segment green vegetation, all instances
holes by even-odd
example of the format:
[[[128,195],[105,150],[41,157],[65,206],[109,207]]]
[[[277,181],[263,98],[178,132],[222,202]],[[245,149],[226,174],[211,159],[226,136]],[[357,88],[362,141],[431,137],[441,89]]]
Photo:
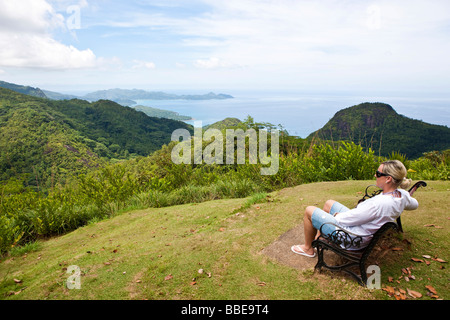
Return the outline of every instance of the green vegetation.
[[[145,156],[161,148],[162,145],[170,142],[170,135],[176,128],[186,128],[191,130],[190,126],[184,123],[167,119],[150,118],[143,113],[117,104],[110,101],[101,101],[90,103],[82,100],[56,101],[28,96],[0,88],[0,181],[15,178],[24,179],[27,185],[42,190],[52,188],[59,184],[64,185],[69,177],[87,173],[92,169],[106,164],[112,159],[127,159],[137,156]]]
[[[375,157],[372,151],[368,153],[364,152],[361,146],[344,142],[333,145],[326,142],[311,144],[306,140],[289,137],[282,137],[283,146],[281,150],[278,174],[265,176],[260,174],[261,163],[253,165],[239,165],[235,164],[223,165],[192,164],[186,165],[177,165],[172,162],[171,152],[176,142],[170,143],[148,157],[141,157],[112,164],[105,164],[73,177],[64,185],[55,186],[44,194],[35,188],[28,187],[15,177],[1,184],[0,218],[2,222],[0,233],[0,251],[5,252],[14,246],[45,237],[62,234],[87,224],[91,221],[97,221],[113,216],[119,212],[133,208],[163,207],[191,203],[197,203],[215,199],[248,197],[255,193],[268,192],[307,183],[320,181],[359,180],[371,179],[377,167],[384,158]],[[405,162],[413,179],[449,179],[449,152]],[[255,123],[250,116],[242,125],[260,130],[262,124]],[[204,146],[209,142],[203,141]]]
[[[47,98],[46,94],[40,89],[27,86],[18,85],[2,81],[0,81],[0,88],[4,88],[8,89],[24,94],[37,97],[46,98]]]
[[[0,87],[0,254],[3,260],[0,264],[0,296],[15,292],[26,298],[130,298],[168,299],[183,298],[222,299],[266,298],[271,299],[298,298],[298,281],[291,284],[287,280],[293,277],[302,283],[304,298],[335,298],[355,287],[350,282],[342,290],[337,281],[329,290],[327,285],[309,274],[282,267],[259,254],[260,250],[299,221],[298,193],[287,198],[279,195],[296,189],[311,204],[323,202],[332,194],[349,201],[368,184],[380,162],[388,158],[402,160],[408,168],[410,178],[417,180],[450,180],[450,150],[427,151],[418,158],[410,159],[408,155],[393,148],[386,156],[378,156],[372,148],[349,141],[299,139],[281,131],[279,169],[276,175],[260,175],[261,164],[237,164],[174,164],[171,158],[172,150],[179,142],[170,142],[171,132],[184,127],[192,133],[192,127],[177,121],[149,117],[143,113],[106,100],[91,103],[81,100],[54,101],[25,95]],[[421,210],[437,212],[436,221],[428,217],[427,224],[443,225],[444,210],[435,203],[443,203],[448,182],[437,182],[430,187]],[[256,123],[250,116],[242,122],[229,119],[217,125],[224,135],[227,128],[268,132],[277,128],[269,123]],[[85,291],[68,291],[62,282],[66,277],[60,270],[74,264],[82,266]],[[409,221],[416,231],[404,234],[410,239],[423,240],[421,225],[426,220]],[[22,256],[34,258],[47,256],[46,265],[36,264],[25,259],[10,260],[8,256]],[[434,243],[446,243],[445,236],[436,231]],[[358,298],[379,297],[368,292],[358,290]],[[441,258],[444,250],[437,246],[432,254]],[[335,184],[310,183],[354,180]],[[187,250],[191,253],[182,261],[178,258]],[[245,140],[246,156],[249,152],[249,141]],[[22,291],[20,283],[27,283],[27,289]],[[436,289],[443,291],[442,286],[432,283]],[[196,272],[201,268],[206,272],[199,276]],[[147,285],[138,288],[136,280]],[[224,286],[217,297],[217,286]],[[212,141],[203,141],[204,148]],[[404,250],[405,257],[413,255]],[[31,276],[42,273],[42,278]]]
[[[443,126],[429,124],[418,120],[414,120],[398,114],[395,111],[391,106],[383,103],[363,103],[343,110],[336,113],[334,117],[321,129],[311,134],[309,138],[318,137],[327,140],[345,140],[352,141],[363,146],[367,150],[370,148],[375,151],[378,155],[386,156],[394,151],[405,155],[409,158],[418,158],[425,152],[436,150],[445,150],[450,148],[450,128]]]
[[[213,123],[214,124],[204,126],[204,127],[205,130],[209,129],[213,129],[224,130],[224,129],[237,127],[242,123],[241,120],[240,120],[236,118],[225,118],[224,120]]]
[[[133,108],[139,111],[143,112],[150,117],[165,118],[175,120],[183,121],[193,119],[189,116],[181,115],[176,112],[160,109],[146,106],[136,105],[138,106],[133,106]]]

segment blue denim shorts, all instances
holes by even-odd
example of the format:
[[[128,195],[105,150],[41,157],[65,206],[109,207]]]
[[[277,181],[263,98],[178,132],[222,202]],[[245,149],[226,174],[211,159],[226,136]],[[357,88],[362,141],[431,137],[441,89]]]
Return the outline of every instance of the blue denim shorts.
[[[317,208],[314,211],[312,215],[312,223],[315,229],[320,230],[320,229],[324,223],[332,223],[338,225],[336,218],[334,216],[335,213],[349,211],[350,209],[336,201],[331,208],[330,213],[328,213],[321,209]],[[322,233],[328,235],[332,233],[336,229],[334,225],[325,224],[322,229]]]

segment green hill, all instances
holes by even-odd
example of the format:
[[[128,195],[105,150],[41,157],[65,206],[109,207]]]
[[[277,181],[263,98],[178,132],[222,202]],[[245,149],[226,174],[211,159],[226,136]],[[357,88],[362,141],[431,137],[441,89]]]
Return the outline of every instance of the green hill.
[[[222,120],[209,125],[204,126],[204,129],[217,129],[221,130],[232,127],[235,127],[242,123],[242,121],[236,118],[233,118],[229,117]]]
[[[90,168],[96,167],[112,158],[126,159],[133,155],[145,156],[161,148],[162,145],[170,142],[171,134],[177,128],[192,128],[183,122],[149,117],[143,113],[107,100],[102,100],[92,103],[83,100],[55,101],[21,94],[11,90],[0,88],[0,180],[26,174],[31,185],[47,184],[69,174],[83,173]]]
[[[131,106],[136,110],[144,112],[146,114],[151,117],[164,118],[181,121],[192,120],[192,117],[183,115],[180,115],[179,113],[172,111],[165,110],[157,108],[139,105],[135,105],[137,106]]]
[[[312,133],[308,138],[317,137],[327,140],[349,140],[362,145],[366,148],[371,148],[378,154],[385,156],[394,152],[398,152],[404,154],[410,158],[418,158],[425,152],[436,150],[444,150],[450,148],[450,128],[444,126],[429,124],[422,121],[412,119],[398,114],[390,105],[382,103],[363,103],[339,111],[334,116],[324,127],[317,131]]]
[[[44,98],[47,98],[46,94],[40,89],[39,88],[35,88],[28,86],[24,86],[6,82],[2,81],[0,81],[0,88],[4,88],[12,90],[21,93],[32,96]]]

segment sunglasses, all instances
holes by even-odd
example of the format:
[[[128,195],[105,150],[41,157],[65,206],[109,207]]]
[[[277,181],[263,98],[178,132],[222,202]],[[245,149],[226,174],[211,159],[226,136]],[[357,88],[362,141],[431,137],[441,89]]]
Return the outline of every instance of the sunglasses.
[[[379,178],[383,176],[391,176],[385,173],[383,173],[377,170],[376,173],[376,177]]]

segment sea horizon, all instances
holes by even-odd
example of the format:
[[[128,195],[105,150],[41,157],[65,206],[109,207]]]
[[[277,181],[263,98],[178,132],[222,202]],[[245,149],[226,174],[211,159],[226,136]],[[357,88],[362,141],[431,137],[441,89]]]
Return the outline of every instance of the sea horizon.
[[[229,117],[237,118],[242,121],[249,116],[253,117],[255,122],[266,122],[277,126],[279,125],[291,135],[305,138],[310,134],[321,128],[340,110],[365,102],[379,102],[391,105],[397,113],[412,119],[420,120],[427,123],[446,126],[450,126],[450,97],[434,97],[430,98],[393,96],[384,95],[374,96],[339,94],[324,94],[318,93],[308,94],[296,92],[279,91],[275,92],[245,91],[222,91],[217,93],[231,94],[234,99],[214,100],[135,100],[137,104],[175,112],[185,116],[190,116],[192,120],[184,121],[190,124],[200,123],[205,126]]]

